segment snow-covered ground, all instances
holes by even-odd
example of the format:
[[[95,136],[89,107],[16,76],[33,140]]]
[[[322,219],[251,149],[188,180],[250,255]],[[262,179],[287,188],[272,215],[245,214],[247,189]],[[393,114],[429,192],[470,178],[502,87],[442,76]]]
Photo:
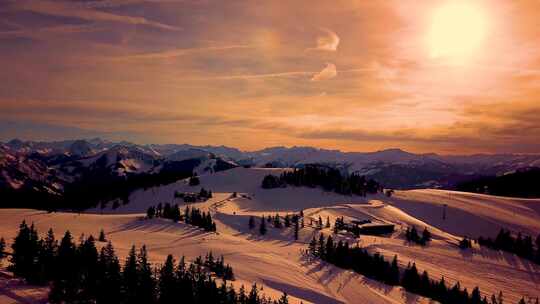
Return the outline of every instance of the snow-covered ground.
[[[388,237],[361,236],[359,244],[391,258],[396,253],[402,265],[415,261],[421,271],[427,270],[432,278],[444,276],[448,283],[458,281],[470,291],[477,285],[486,296],[503,291],[507,303],[516,303],[523,296],[540,296],[540,267],[513,255],[474,246],[471,250],[460,251],[456,244],[462,236],[494,236],[503,227],[535,236],[540,232],[540,200],[523,200],[455,192],[432,190],[398,191],[390,198],[382,195],[370,196],[366,198],[342,196],[315,189],[293,187],[265,190],[259,187],[265,174],[280,174],[282,169],[236,169],[200,176],[201,186],[191,187],[184,180],[167,186],[136,191],[131,195],[129,204],[112,211],[109,207],[103,210],[97,209],[85,214],[61,213],[48,213],[34,210],[12,209],[0,210],[0,234],[9,241],[13,238],[21,221],[33,222],[42,234],[51,226],[59,237],[67,228],[76,236],[83,233],[96,235],[104,228],[108,238],[112,240],[120,256],[124,257],[132,244],[147,245],[152,262],[160,264],[170,252],[177,257],[184,254],[190,260],[211,250],[215,255],[223,254],[226,262],[232,264],[237,280],[235,284],[251,285],[254,281],[264,286],[264,294],[278,297],[283,291],[289,294],[292,303],[416,303],[428,303],[428,300],[403,291],[400,287],[390,287],[351,272],[305,258],[301,253],[313,235],[318,232],[309,226],[309,219],[330,218],[332,225],[335,218],[343,216],[346,220],[363,219],[396,224],[397,231]],[[219,233],[206,233],[191,226],[162,219],[142,220],[147,207],[162,202],[184,204],[174,199],[174,191],[198,192],[201,187],[212,190],[214,197],[207,202],[195,204],[200,208],[212,211]],[[306,227],[300,231],[300,241],[294,241],[292,228],[278,230],[270,227],[268,235],[260,236],[256,227],[252,232],[248,227],[248,218],[254,216],[294,213],[304,209]],[[426,247],[409,245],[404,241],[403,230],[409,225],[415,225],[419,228],[428,227],[434,234],[434,240]],[[19,303],[8,295],[0,297],[0,303]],[[237,192],[237,198],[231,198],[232,192]],[[357,242],[346,235],[341,235],[353,242]],[[331,233],[330,229],[323,229],[325,234]],[[446,214],[444,221],[442,215],[444,207]]]

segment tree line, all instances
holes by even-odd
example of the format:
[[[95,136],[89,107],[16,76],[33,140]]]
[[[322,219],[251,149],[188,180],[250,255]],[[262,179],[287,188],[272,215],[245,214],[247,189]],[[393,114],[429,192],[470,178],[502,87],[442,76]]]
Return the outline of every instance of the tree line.
[[[225,265],[224,261],[224,257],[222,256],[216,259],[213,256],[212,252],[209,252],[205,257],[204,261],[200,255],[196,258],[194,264],[206,267],[212,272],[215,273],[216,276],[225,280],[234,280],[234,275],[232,267],[229,264]]]
[[[74,243],[71,233],[67,230],[60,242],[55,239],[53,231],[49,230],[45,238],[39,238],[34,225],[28,226],[24,221],[20,226],[12,245],[13,252],[9,269],[17,276],[33,284],[50,285],[48,299],[50,303],[115,303],[143,303],[170,304],[179,302],[193,304],[213,303],[236,304],[288,304],[288,297],[284,293],[279,300],[272,300],[263,296],[255,283],[248,293],[243,285],[237,292],[232,285],[227,285],[227,280],[234,277],[232,267],[224,264],[222,257],[215,261],[209,253],[204,261],[199,257],[196,261],[188,264],[183,256],[177,264],[172,255],[168,255],[163,265],[155,267],[149,263],[146,247],[142,246],[138,251],[133,245],[122,267],[111,242],[107,243],[100,251],[96,248],[95,241],[91,235],[87,238],[82,237],[79,244]],[[216,277],[221,278],[219,285]]]
[[[200,164],[200,160],[196,159],[191,159],[182,161],[164,165],[162,170],[156,173],[131,173],[124,176],[117,176],[109,171],[109,168],[103,168],[99,167],[84,169],[80,178],[73,182],[65,185],[64,195],[58,206],[46,206],[51,210],[64,209],[68,209],[76,211],[81,211],[88,208],[97,207],[104,209],[110,201],[117,202],[118,200],[122,201],[124,205],[129,203],[129,197],[132,192],[138,189],[147,189],[153,187],[170,184],[193,175],[193,169]],[[120,204],[116,203],[116,207]]]
[[[509,230],[502,228],[497,235],[495,239],[489,238],[479,237],[478,242],[481,246],[485,246],[492,249],[506,251],[517,255],[540,265],[540,233],[537,237],[534,242],[536,246],[535,250],[532,237],[528,235],[524,237],[520,232],[514,237]]]
[[[413,228],[407,227],[405,235],[408,242],[412,242],[423,246],[427,245],[427,243],[431,241],[432,236],[430,231],[429,231],[426,226],[423,231],[421,237],[418,232],[418,231],[415,226],[411,226]]]
[[[366,250],[357,246],[351,248],[348,243],[341,240],[335,242],[330,234],[327,238],[322,234],[320,234],[318,240],[314,236],[308,247],[307,252],[311,255],[338,267],[352,270],[369,278],[394,286],[399,285],[409,292],[433,299],[441,303],[456,304],[489,304],[487,298],[482,296],[478,287],[476,287],[469,293],[467,288],[461,288],[459,281],[450,288],[445,281],[444,277],[437,281],[430,278],[427,272],[419,273],[415,263],[409,263],[406,269],[400,271],[397,254],[390,263],[381,254],[377,253],[371,254]],[[498,297],[492,294],[491,301],[492,304],[502,304],[502,292]]]
[[[211,216],[210,212],[204,212],[197,208],[193,207],[186,206],[184,212],[182,213],[179,208],[178,204],[172,205],[168,203],[162,204],[161,203],[156,206],[158,207],[151,206],[148,208],[146,214],[148,219],[157,218],[164,218],[169,219],[175,222],[183,221],[187,224],[195,226],[202,228],[206,231],[211,232],[216,232],[217,230],[216,225]]]
[[[456,187],[457,190],[462,191],[495,195],[504,196],[534,198],[540,198],[540,189],[537,182],[540,178],[540,167],[531,167],[533,168],[520,169],[515,172],[498,176],[485,176],[458,184]]]
[[[300,211],[300,213],[291,215],[287,214],[282,218],[278,213],[274,216],[270,216],[265,217],[264,215],[260,217],[259,233],[264,236],[267,232],[267,225],[273,225],[273,227],[278,229],[287,228],[293,226],[294,230],[294,239],[298,241],[299,235],[299,230],[305,227],[303,211]],[[250,216],[248,224],[250,231],[254,229],[256,224],[254,216]]]
[[[186,203],[204,202],[213,197],[212,192],[211,190],[206,190],[205,188],[201,188],[201,190],[197,193],[190,193],[175,191],[174,196],[174,198],[181,198]]]
[[[307,165],[302,168],[296,168],[292,170],[283,172],[280,176],[266,175],[262,182],[262,188],[267,189],[283,187],[290,185],[294,186],[321,187],[326,191],[347,195],[357,195],[364,196],[369,193],[376,193],[382,191],[382,186],[373,180],[367,179],[363,176],[356,174],[342,174],[338,169],[330,167],[318,165]]]

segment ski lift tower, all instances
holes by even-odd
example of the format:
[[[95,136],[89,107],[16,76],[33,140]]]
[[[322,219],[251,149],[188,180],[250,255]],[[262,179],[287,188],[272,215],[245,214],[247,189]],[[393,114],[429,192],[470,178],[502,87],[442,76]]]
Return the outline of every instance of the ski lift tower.
[[[443,204],[443,208],[442,219],[445,220],[446,220],[446,212],[447,204]]]
[[[446,210],[448,205],[447,204],[443,204],[443,208],[442,219],[445,220],[446,220]],[[448,200],[449,202],[451,197],[451,193],[449,190],[448,192],[448,196],[449,196]]]

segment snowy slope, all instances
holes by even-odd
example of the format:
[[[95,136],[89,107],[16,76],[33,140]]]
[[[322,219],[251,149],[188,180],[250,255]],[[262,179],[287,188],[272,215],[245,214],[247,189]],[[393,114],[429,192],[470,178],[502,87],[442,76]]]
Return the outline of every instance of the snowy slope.
[[[503,291],[506,303],[516,303],[523,295],[540,296],[540,267],[514,255],[479,247],[475,244],[471,250],[458,250],[457,242],[463,235],[476,236],[493,236],[502,227],[536,236],[540,231],[540,200],[528,200],[435,190],[398,191],[391,197],[376,195],[365,198],[338,195],[317,189],[291,187],[267,190],[259,188],[265,174],[280,174],[284,169],[256,169],[236,168],[224,172],[200,174],[201,186],[190,187],[185,180],[171,185],[138,190],[131,195],[129,204],[114,210],[94,210],[88,214],[54,213],[50,214],[33,210],[7,209],[0,210],[0,234],[11,240],[22,218],[35,223],[42,233],[51,226],[58,232],[68,229],[75,235],[91,233],[95,235],[103,228],[123,258],[133,243],[137,245],[147,244],[152,262],[161,263],[168,253],[193,258],[210,250],[217,254],[223,254],[227,262],[233,266],[239,284],[250,285],[253,281],[263,285],[265,294],[278,296],[283,290],[290,295],[293,303],[382,303],[428,303],[427,300],[405,292],[399,287],[389,287],[356,274],[304,257],[300,251],[317,231],[309,225],[309,219],[344,217],[348,220],[367,219],[377,222],[396,224],[396,232],[386,237],[361,236],[359,245],[381,253],[390,258],[397,254],[402,266],[415,261],[420,271],[427,270],[433,279],[442,276],[450,283],[458,281],[470,291],[477,285],[487,295]],[[148,206],[163,202],[183,203],[174,201],[174,191],[197,191],[202,187],[212,190],[215,197],[204,203],[200,203],[196,206],[211,211],[218,227],[218,234],[206,233],[189,226],[160,219],[148,220],[140,219]],[[300,231],[300,241],[294,242],[291,229],[270,229],[268,235],[260,236],[256,230],[250,231],[247,224],[250,216],[293,213],[303,209],[306,217],[306,227]],[[434,235],[433,241],[426,247],[408,244],[404,239],[404,229],[412,224],[420,228],[427,227]],[[349,234],[341,234],[337,237],[356,242]],[[446,219],[442,219],[443,204],[447,204]],[[238,192],[238,198],[230,198],[233,192]],[[324,228],[324,234],[331,233],[330,229]]]
[[[8,240],[14,236],[18,224],[23,218],[30,222],[34,222],[41,233],[52,226],[56,232],[68,229],[75,235],[83,233],[97,234],[102,227],[106,231],[108,238],[112,240],[120,256],[126,256],[131,244],[141,245],[146,244],[149,250],[151,263],[162,263],[168,253],[177,255],[185,254],[187,258],[192,259],[211,250],[215,254],[223,254],[227,262],[233,266],[238,285],[242,283],[249,286],[253,281],[263,285],[265,294],[276,297],[283,291],[287,292],[291,298],[291,303],[299,303],[299,299],[306,303],[403,303],[404,292],[399,288],[390,288],[356,274],[323,264],[306,260],[299,252],[306,244],[277,241],[268,236],[264,238],[254,237],[246,233],[230,233],[224,223],[218,222],[220,234],[206,233],[183,224],[177,224],[164,220],[140,221],[137,215],[82,215],[62,213],[49,214],[27,210],[6,209],[0,211],[0,230]],[[428,303],[420,298],[418,303]],[[408,297],[414,296],[404,293]]]

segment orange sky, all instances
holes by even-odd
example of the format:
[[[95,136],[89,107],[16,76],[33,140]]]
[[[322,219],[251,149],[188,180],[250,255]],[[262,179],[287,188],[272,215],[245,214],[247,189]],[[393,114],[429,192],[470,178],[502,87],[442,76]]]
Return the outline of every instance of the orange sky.
[[[6,0],[0,6],[0,140],[16,137],[31,139],[54,139],[95,136],[145,143],[223,144],[249,150],[278,145],[306,145],[350,151],[366,151],[395,147],[417,152],[462,153],[489,152],[540,153],[540,1],[463,1],[463,7],[455,9],[446,1],[238,1],[110,0],[92,1]]]

